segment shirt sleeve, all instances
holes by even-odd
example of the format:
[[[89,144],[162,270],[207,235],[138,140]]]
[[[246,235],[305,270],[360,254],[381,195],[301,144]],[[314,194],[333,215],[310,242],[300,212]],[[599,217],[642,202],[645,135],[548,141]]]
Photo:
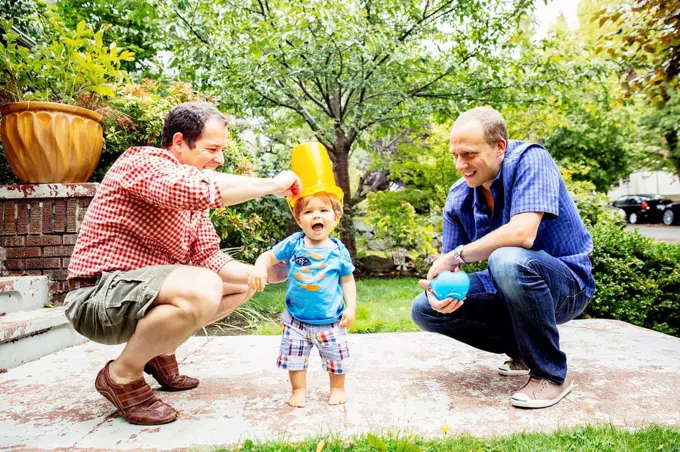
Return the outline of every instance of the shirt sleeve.
[[[201,215],[197,230],[198,234],[197,238],[191,248],[191,260],[193,264],[207,268],[218,273],[225,264],[234,259],[220,251],[220,239],[215,230],[207,211],[204,211]]]
[[[453,199],[447,199],[443,215],[443,225],[442,252],[444,254],[449,252],[459,245],[470,243],[470,240],[465,231],[458,215],[455,211]]]
[[[280,262],[289,260],[293,253],[295,249],[297,241],[301,235],[301,233],[297,233],[288,237],[274,246],[272,250],[276,258]]]
[[[340,255],[339,276],[342,277],[347,276],[353,273],[355,269],[355,267],[352,262],[351,257],[346,247],[342,246],[340,250]]]
[[[540,146],[532,146],[519,156],[512,187],[510,216],[528,212],[543,212],[549,218],[556,218],[559,213],[559,188],[561,176],[556,164],[546,150]]]
[[[143,153],[130,161],[128,170],[122,175],[121,185],[127,192],[136,197],[159,207],[180,210],[194,210],[198,211],[221,207],[221,192],[219,186],[216,182],[213,171],[207,170],[201,171],[190,165],[184,165],[170,159],[167,155],[163,154],[164,150],[152,150]]]

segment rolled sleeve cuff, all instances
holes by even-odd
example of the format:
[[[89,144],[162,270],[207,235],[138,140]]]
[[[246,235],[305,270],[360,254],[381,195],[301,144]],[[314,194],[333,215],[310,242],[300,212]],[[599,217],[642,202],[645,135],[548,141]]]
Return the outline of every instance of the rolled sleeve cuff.
[[[219,208],[223,206],[222,201],[222,195],[220,187],[215,176],[214,172],[211,171],[208,176],[209,200],[209,208]]]
[[[233,258],[221,252],[217,252],[208,258],[203,262],[203,266],[211,270],[216,273],[219,273],[223,266],[232,260]]]

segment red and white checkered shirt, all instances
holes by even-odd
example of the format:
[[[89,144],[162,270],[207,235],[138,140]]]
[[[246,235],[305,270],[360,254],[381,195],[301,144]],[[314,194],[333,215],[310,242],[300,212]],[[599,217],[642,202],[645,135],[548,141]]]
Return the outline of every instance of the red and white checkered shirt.
[[[201,171],[192,166],[181,164],[170,150],[150,147],[132,147],[121,155],[107,173],[87,211],[68,268],[68,279],[94,277],[105,271],[126,271],[154,265],[180,264],[202,266],[217,272],[231,259],[219,250],[220,241],[208,215],[208,209],[221,207],[221,192],[214,180],[212,170]]]

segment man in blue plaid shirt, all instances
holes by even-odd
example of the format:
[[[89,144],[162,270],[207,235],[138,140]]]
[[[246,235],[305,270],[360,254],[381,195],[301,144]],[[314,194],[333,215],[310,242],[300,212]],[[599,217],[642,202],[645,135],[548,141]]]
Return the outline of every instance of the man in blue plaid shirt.
[[[573,389],[573,383],[567,374],[567,357],[560,349],[558,325],[576,317],[586,308],[595,288],[589,255],[592,250],[592,240],[580,217],[554,161],[543,146],[509,140],[505,121],[497,111],[489,107],[480,107],[465,112],[457,119],[451,132],[450,149],[457,169],[463,176],[450,189],[443,215],[443,253],[433,264],[425,280],[419,282],[427,290],[415,299],[412,306],[412,318],[421,329],[442,334],[489,352],[506,354],[511,358],[498,369],[501,375],[512,376],[529,375],[528,380],[511,398],[511,405],[528,408],[543,408],[557,403]],[[429,281],[443,271],[458,271],[465,263],[488,260],[488,270],[471,274],[471,287],[465,300],[446,299],[438,300],[430,290]]]

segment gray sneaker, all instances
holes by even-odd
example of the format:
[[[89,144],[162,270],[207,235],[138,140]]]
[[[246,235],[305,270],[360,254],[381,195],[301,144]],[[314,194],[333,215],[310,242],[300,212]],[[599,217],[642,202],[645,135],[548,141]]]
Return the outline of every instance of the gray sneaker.
[[[523,361],[519,360],[517,361],[510,359],[505,362],[498,370],[500,375],[507,376],[522,376],[530,374],[530,370]]]
[[[543,408],[551,406],[557,403],[573,390],[574,386],[573,382],[568,378],[560,385],[553,383],[546,379],[539,378],[531,376],[523,387],[520,388],[511,398],[511,404],[516,407],[531,408]]]

